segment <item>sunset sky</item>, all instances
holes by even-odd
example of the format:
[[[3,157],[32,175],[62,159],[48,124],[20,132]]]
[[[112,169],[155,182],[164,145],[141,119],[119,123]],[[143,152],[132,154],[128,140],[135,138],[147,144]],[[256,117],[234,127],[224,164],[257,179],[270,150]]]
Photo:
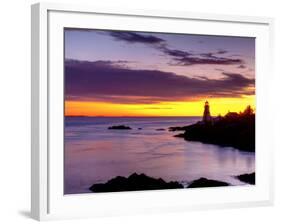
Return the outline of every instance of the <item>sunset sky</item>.
[[[248,105],[255,107],[255,39],[246,37],[205,36],[201,35],[155,33],[124,31],[110,31],[75,29],[65,28],[65,114],[75,116],[201,116],[203,112],[203,105],[207,99],[210,103],[211,115],[225,114],[229,111],[242,111]]]

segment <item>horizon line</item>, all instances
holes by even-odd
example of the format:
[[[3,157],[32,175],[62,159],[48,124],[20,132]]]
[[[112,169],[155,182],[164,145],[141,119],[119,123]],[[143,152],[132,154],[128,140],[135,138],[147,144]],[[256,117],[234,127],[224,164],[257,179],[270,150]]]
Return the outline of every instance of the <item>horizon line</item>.
[[[98,115],[94,116],[88,115],[64,115],[64,117],[107,117],[114,118],[129,117],[202,117],[202,115],[184,116],[172,116],[174,115],[170,116],[108,116]]]

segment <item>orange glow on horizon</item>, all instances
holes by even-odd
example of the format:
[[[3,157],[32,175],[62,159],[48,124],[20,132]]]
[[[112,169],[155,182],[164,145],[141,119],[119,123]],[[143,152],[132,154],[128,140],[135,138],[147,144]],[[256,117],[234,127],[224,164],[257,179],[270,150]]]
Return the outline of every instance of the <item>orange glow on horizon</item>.
[[[202,116],[205,99],[203,100],[195,101],[181,102],[177,101],[171,102],[163,102],[152,104],[122,104],[102,102],[69,101],[65,101],[65,116],[113,116],[111,117],[120,116],[187,116]],[[210,111],[212,116],[217,116],[218,114],[225,115],[228,111],[235,112],[239,112],[244,110],[246,106],[250,105],[255,109],[255,96],[248,96],[241,98],[214,98],[208,99],[210,106]]]

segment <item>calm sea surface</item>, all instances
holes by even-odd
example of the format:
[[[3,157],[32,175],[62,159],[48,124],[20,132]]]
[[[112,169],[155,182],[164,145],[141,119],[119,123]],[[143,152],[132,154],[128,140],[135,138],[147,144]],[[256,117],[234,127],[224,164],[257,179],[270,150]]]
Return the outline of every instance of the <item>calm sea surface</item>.
[[[182,126],[194,123],[200,119],[199,117],[161,118],[119,118],[97,117],[67,117],[65,125],[65,194],[91,192],[87,189],[94,183],[103,183],[118,175],[123,176],[128,176],[134,172],[141,173],[154,177],[160,177],[167,181],[178,181],[186,185],[192,181],[201,177],[225,181],[233,185],[240,185],[244,184],[233,176],[251,172],[255,171],[255,153],[243,152],[230,147],[224,147],[196,142],[189,142],[180,138],[172,137],[178,132],[169,132],[167,127],[176,126]],[[107,128],[113,125],[129,125],[133,130],[108,130]],[[164,131],[155,130],[164,128]]]

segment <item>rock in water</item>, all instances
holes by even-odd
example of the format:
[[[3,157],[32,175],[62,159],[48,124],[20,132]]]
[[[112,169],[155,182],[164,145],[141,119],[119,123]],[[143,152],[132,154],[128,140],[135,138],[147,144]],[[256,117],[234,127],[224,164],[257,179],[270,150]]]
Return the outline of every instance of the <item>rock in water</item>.
[[[228,186],[229,186],[229,184],[225,182],[215,180],[211,180],[206,178],[201,178],[196,180],[195,180],[187,187],[190,188],[196,188],[211,187]]]
[[[175,181],[167,182],[160,178],[158,179],[142,174],[133,173],[133,174],[128,177],[128,178],[120,176],[118,176],[112,179],[105,183],[97,184],[92,185],[89,189],[93,192],[113,192],[128,191],[149,190],[173,189],[175,189],[183,188],[183,185]]]
[[[131,130],[131,127],[123,125],[116,125],[118,126],[114,126],[108,127],[108,129],[119,130]]]

